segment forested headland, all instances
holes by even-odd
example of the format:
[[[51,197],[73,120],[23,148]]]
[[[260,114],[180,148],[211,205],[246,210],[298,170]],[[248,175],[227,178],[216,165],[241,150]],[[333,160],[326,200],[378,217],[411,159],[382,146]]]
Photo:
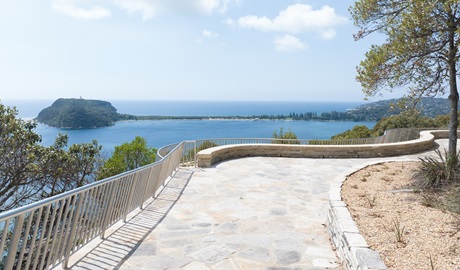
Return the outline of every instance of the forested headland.
[[[401,99],[384,100],[361,105],[346,111],[314,112],[305,107],[305,112],[294,112],[284,115],[271,115],[267,114],[261,115],[242,116],[238,115],[232,116],[168,116],[160,115],[142,116],[127,114],[120,114],[108,101],[79,99],[58,99],[49,107],[42,110],[36,119],[37,121],[47,125],[60,128],[77,129],[83,129],[110,126],[119,121],[158,120],[178,120],[223,119],[258,120],[293,120],[316,121],[353,121],[357,122],[366,121],[378,121],[383,118],[398,114],[408,109],[416,109],[422,116],[433,117],[440,115],[444,115],[449,113],[449,104],[447,99],[439,98],[422,98],[417,102],[409,101],[405,102]]]

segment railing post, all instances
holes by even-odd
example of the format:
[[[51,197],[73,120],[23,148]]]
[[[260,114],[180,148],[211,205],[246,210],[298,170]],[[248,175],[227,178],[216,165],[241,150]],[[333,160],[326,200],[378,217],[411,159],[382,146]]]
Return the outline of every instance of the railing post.
[[[21,216],[16,217],[13,234],[11,240],[11,245],[9,249],[5,266],[5,269],[10,270],[8,269],[13,269],[15,259],[19,241],[24,219],[24,214],[19,215]],[[8,228],[4,228],[5,232]]]
[[[152,175],[155,167],[151,166],[150,169],[149,173],[144,190],[141,202],[140,203],[139,207],[142,211],[143,207],[143,205],[145,201],[146,195],[149,190],[148,191],[149,184],[151,180]],[[154,196],[156,191],[155,189],[153,196]]]
[[[140,172],[136,172],[134,176],[133,177],[132,183],[130,186],[129,196],[127,202],[125,209],[125,214],[123,220],[123,222],[126,222],[127,216],[129,214],[129,210],[132,200],[135,190],[136,185],[137,187],[137,181],[139,177],[138,176]]]
[[[195,168],[198,167],[197,154],[197,144],[195,139],[194,142],[194,162]]]
[[[109,203],[108,201],[107,209],[105,213],[104,219],[102,223],[101,234],[101,238],[104,239],[105,237],[105,233],[108,222],[109,217],[112,210],[115,192],[115,191],[117,188],[118,180],[117,182],[113,182],[110,193]]]
[[[81,194],[78,194],[77,206],[74,213],[72,220],[72,224],[69,238],[69,242],[67,244],[65,254],[65,259],[63,263],[63,268],[67,268],[70,256],[71,251],[73,248],[76,242],[75,236],[78,224],[79,217],[81,207],[83,200],[83,193],[79,193]]]

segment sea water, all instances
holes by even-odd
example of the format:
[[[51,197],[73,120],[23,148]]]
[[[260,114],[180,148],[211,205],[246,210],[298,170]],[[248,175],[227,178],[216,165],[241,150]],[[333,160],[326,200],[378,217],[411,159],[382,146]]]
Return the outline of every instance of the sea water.
[[[42,144],[49,147],[59,133],[68,134],[70,144],[90,142],[95,139],[108,151],[112,151],[115,146],[133,140],[137,135],[145,138],[150,146],[156,148],[186,140],[222,138],[271,138],[274,131],[279,131],[282,127],[285,131],[292,130],[300,139],[328,139],[333,135],[340,133],[359,124],[372,128],[376,122],[328,121],[297,121],[275,120],[221,120],[209,118],[213,116],[247,116],[270,115],[286,115],[293,113],[345,111],[363,103],[359,102],[235,102],[213,101],[110,101],[119,113],[139,115],[198,116],[204,116],[205,120],[154,120],[117,122],[114,126],[92,129],[71,130],[54,128],[41,124],[37,126],[36,132],[42,136]],[[15,106],[19,111],[18,116],[24,118],[33,118],[37,116],[41,109],[51,105],[53,101],[2,101],[4,105]]]

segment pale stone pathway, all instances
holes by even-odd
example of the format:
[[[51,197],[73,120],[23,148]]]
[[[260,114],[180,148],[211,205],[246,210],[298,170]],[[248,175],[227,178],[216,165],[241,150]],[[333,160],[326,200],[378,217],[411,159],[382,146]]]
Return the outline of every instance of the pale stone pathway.
[[[370,164],[390,160],[415,160],[417,156],[370,159],[310,159],[254,157],[225,161],[209,169],[181,168],[156,199],[151,202],[144,210],[137,213],[126,223],[119,223],[106,240],[92,243],[73,256],[69,265],[73,269],[274,269],[341,269],[330,243],[325,226],[330,186],[343,178],[348,174]]]

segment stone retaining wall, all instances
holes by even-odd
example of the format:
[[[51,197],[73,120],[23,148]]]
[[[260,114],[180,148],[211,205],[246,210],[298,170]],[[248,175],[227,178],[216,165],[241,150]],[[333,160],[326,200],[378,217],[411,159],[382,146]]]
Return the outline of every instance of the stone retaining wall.
[[[363,270],[384,270],[388,269],[385,265],[378,252],[370,249],[366,241],[360,233],[358,228],[341,197],[341,184],[346,177],[342,175],[342,181],[334,181],[338,186],[331,186],[329,193],[329,204],[327,220],[327,227],[332,243],[336,249],[337,254],[344,268],[344,269]]]
[[[369,144],[357,145],[298,145],[276,144],[242,144],[226,145],[209,148],[201,151],[197,154],[198,167],[209,167],[218,162],[230,159],[252,156],[292,157],[295,158],[360,158],[385,157],[412,154],[422,152],[432,148],[435,139],[447,136],[448,131],[422,131],[419,139],[409,141],[394,143]]]

